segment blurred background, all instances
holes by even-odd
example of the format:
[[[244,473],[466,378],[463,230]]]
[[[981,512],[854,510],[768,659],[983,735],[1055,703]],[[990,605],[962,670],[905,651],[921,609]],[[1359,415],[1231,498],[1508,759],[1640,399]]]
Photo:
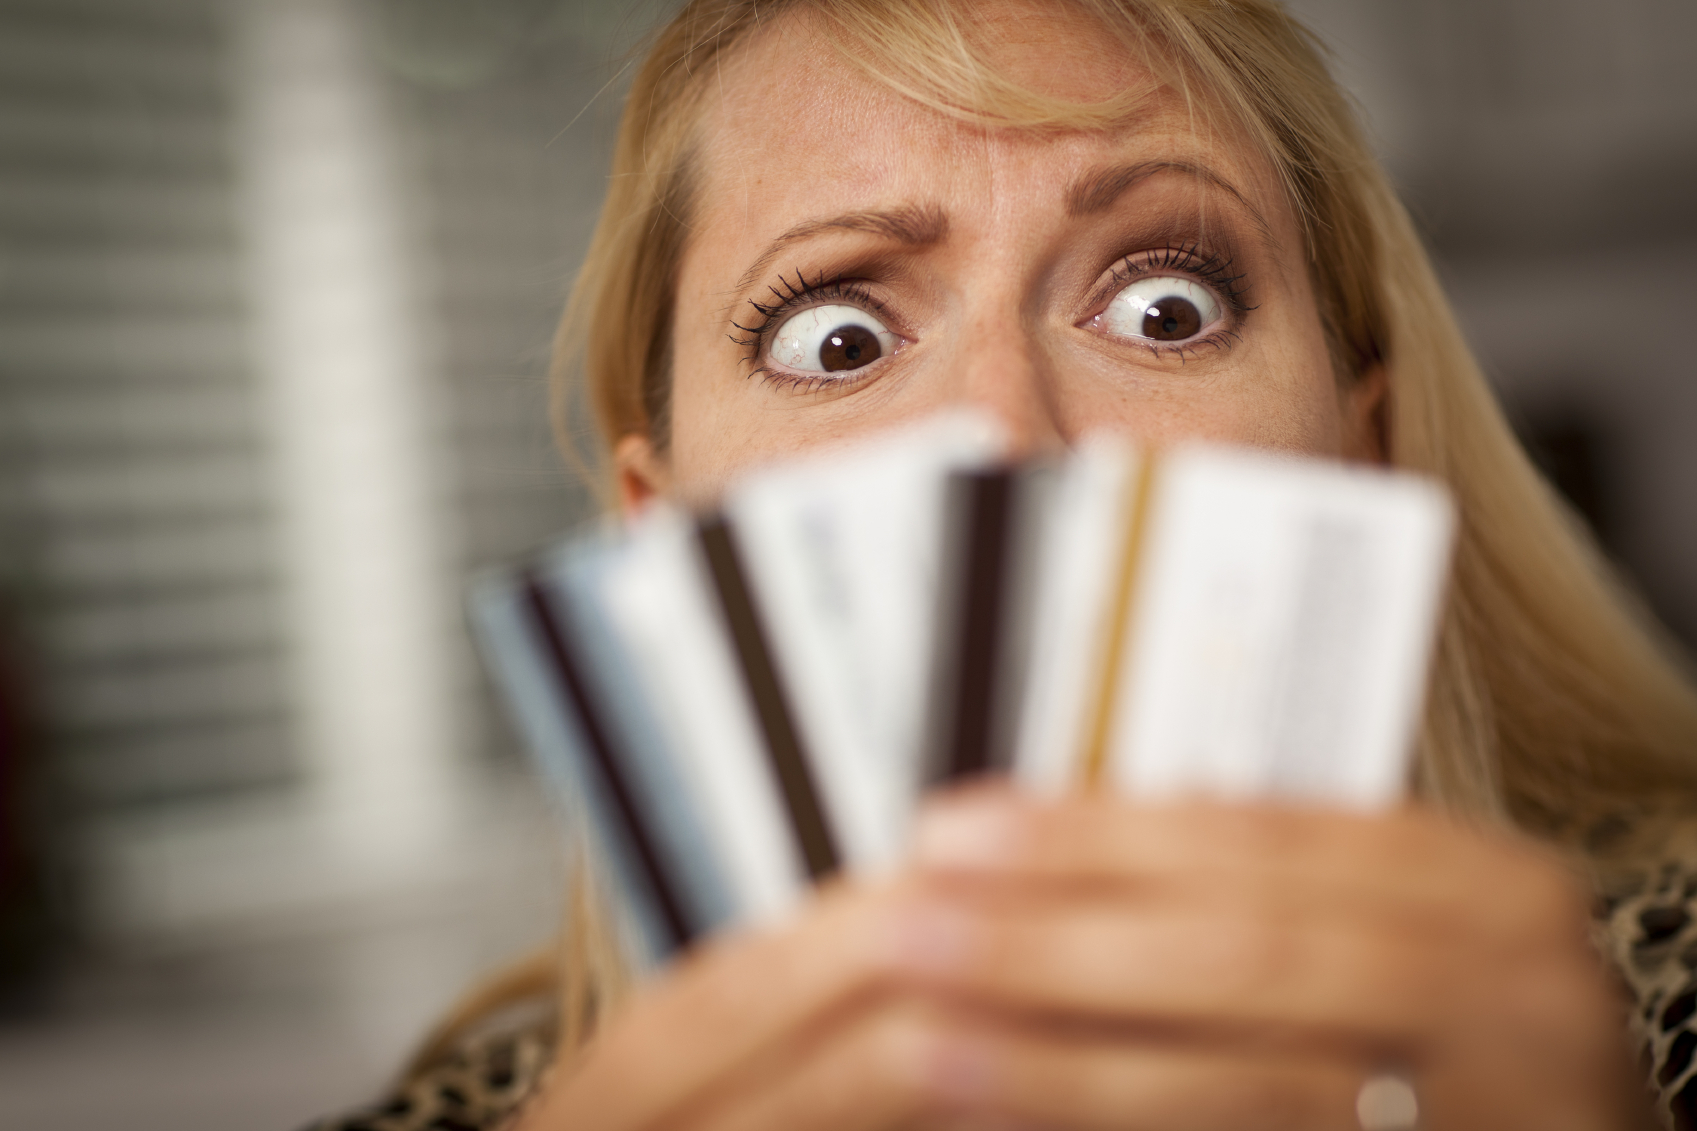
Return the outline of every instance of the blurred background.
[[[594,505],[549,438],[544,375],[553,322],[599,206],[627,51],[671,3],[591,0],[0,0],[0,1124],[61,1129],[287,1127],[368,1096],[465,981],[552,934],[561,883],[552,828],[472,653],[459,602],[466,578],[590,514]],[[1697,260],[1697,8],[1687,0],[1614,0],[1605,16],[1576,0],[1299,0],[1368,111],[1378,142],[1430,238],[1463,318],[1525,439],[1674,634],[1697,642],[1697,362],[1690,343]]]

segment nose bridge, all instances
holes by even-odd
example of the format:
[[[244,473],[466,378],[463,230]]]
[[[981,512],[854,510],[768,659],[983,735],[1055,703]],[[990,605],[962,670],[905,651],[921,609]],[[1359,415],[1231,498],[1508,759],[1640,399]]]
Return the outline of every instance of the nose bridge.
[[[1030,454],[1064,443],[1056,402],[1056,384],[1047,358],[1029,318],[1016,301],[999,301],[984,295],[969,303],[960,328],[961,339],[951,363],[955,399],[991,413],[1005,425],[1016,455]]]

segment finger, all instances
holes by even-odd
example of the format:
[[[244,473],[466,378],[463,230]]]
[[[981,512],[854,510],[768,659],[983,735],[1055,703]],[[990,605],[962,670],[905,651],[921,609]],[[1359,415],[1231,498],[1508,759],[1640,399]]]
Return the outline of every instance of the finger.
[[[1271,890],[1304,909],[1330,901],[1465,925],[1474,932],[1513,942],[1582,939],[1589,927],[1588,904],[1578,879],[1552,853],[1518,838],[1467,830],[1416,807],[1370,816],[1325,810],[1204,804],[1148,806],[1101,794],[1084,794],[1058,801],[1034,802],[1005,789],[980,788],[941,797],[927,804],[916,837],[915,860],[923,871],[1055,883],[1117,883],[1134,887],[1150,898],[1214,896],[1228,901]]]
[[[960,1086],[951,1053],[966,1040],[961,1024],[937,1008],[908,999],[864,1010],[849,1022],[756,1061],[666,1123],[660,1131],[846,1131],[878,1131],[946,1120]]]
[[[907,923],[902,965],[922,986],[998,1008],[1223,1030],[1311,1031],[1314,1040],[1351,1042],[1376,1049],[1409,1050],[1475,1015],[1511,1015],[1530,1030],[1594,1021],[1607,1002],[1590,957],[1554,954],[1505,966],[1478,962],[1364,915],[1320,918],[1271,906],[1229,907],[1172,903],[1143,906],[1103,897],[1049,905],[1037,915],[1019,901],[959,901],[929,905]]]
[[[549,1126],[550,1112],[570,1112],[575,1123],[610,1131],[647,1127],[818,1018],[871,993],[890,973],[898,922],[911,902],[898,885],[870,891],[847,886],[823,893],[806,913],[782,928],[712,941],[677,963],[613,1017],[596,1040],[540,1100],[536,1126]]]
[[[874,1010],[782,1063],[754,1065],[738,1082],[656,1131],[788,1131],[799,1126],[824,1131],[871,1131],[910,1126],[1041,1126],[1047,1128],[1254,1129],[1351,1127],[1354,1098],[1365,1071],[1346,1060],[1202,1048],[1109,1039],[1068,1031],[1037,1029],[910,1002]]]
[[[1048,1034],[1026,1028],[978,1029],[954,1058],[972,1069],[954,1088],[956,1102],[1015,1125],[1034,1124],[1047,1128],[1170,1131],[1297,1131],[1358,1130],[1353,1105],[1366,1071],[1348,1059],[1117,1040]]]
[[[1440,890],[1441,885],[1420,882],[1488,850],[1545,861],[1544,854],[1524,850],[1517,840],[1470,834],[1413,806],[1371,816],[1329,809],[1198,802],[1150,805],[1099,792],[1081,793],[1058,799],[1034,800],[1007,789],[981,787],[940,795],[926,804],[916,833],[915,858],[922,867],[1143,880],[1217,872],[1271,876],[1286,874],[1352,880],[1364,874],[1416,885],[1413,890]],[[1422,869],[1407,869],[1410,861],[1420,861]]]

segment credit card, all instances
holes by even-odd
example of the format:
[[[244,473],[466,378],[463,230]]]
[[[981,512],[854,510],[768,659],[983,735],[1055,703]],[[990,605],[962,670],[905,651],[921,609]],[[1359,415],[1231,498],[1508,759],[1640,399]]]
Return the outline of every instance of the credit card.
[[[942,581],[933,614],[938,626],[933,658],[927,783],[940,784],[1010,770],[1015,763],[1031,653],[1033,618],[1037,603],[1042,549],[1059,476],[1057,467],[1040,464],[955,472],[951,477],[944,516]]]
[[[475,585],[471,605],[481,642],[538,763],[622,900],[623,928],[639,961],[655,966],[712,932],[786,917],[817,883],[842,871],[877,874],[901,864],[918,798],[931,785],[1004,770],[1038,793],[1105,787],[1153,800],[1190,796],[1377,809],[1404,793],[1455,523],[1445,492],[1416,476],[1210,445],[1154,450],[1118,437],[1091,437],[1061,457],[1008,463],[1003,432],[987,417],[960,412],[740,476],[712,511],[660,504],[620,527],[601,525]]]
[[[1138,473],[1139,448],[1117,437],[1089,436],[1054,470],[1046,507],[1036,521],[1033,535],[1036,579],[1031,588],[1026,664],[1011,758],[1016,776],[1024,786],[1051,797],[1077,787],[1084,778],[1083,755],[1100,693],[1119,566],[1127,536],[1125,526]]]
[[[770,642],[850,868],[878,871],[895,864],[903,851],[922,772],[930,690],[948,476],[957,470],[989,468],[1006,450],[1002,430],[982,414],[948,413],[843,449],[749,476],[729,492],[724,507],[770,631]]]
[[[619,907],[629,949],[645,965],[657,965],[735,916],[723,868],[712,854],[701,851],[707,842],[673,758],[654,724],[655,706],[644,699],[634,663],[603,621],[591,581],[617,557],[621,541],[596,530],[535,559],[518,571],[484,574],[473,585],[470,603],[473,625],[513,714],[569,828],[581,833],[592,847],[590,858],[624,897]]]
[[[1041,789],[1092,776],[1139,796],[1162,798],[1198,794],[1230,800],[1269,799],[1373,808],[1392,803],[1404,790],[1452,539],[1452,510],[1442,490],[1416,476],[1229,448],[1192,445],[1156,455],[1106,440],[1075,456],[1052,517],[1045,594],[1048,638],[1034,644],[1034,653],[1059,663],[1033,682],[1020,774]],[[1089,656],[1090,674],[1077,685],[1079,656]]]
[[[767,922],[785,915],[801,898],[809,873],[772,763],[761,719],[735,641],[728,630],[722,601],[695,516],[669,507],[654,507],[633,525],[617,567],[603,572],[598,595],[607,618],[632,657],[634,669],[707,836],[701,850],[724,860],[738,922]]]

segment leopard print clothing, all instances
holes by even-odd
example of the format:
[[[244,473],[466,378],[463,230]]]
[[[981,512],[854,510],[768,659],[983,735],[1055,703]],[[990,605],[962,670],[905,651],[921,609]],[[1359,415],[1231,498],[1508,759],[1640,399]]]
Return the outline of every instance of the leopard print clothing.
[[[1690,851],[1657,866],[1626,871],[1602,882],[1595,940],[1629,987],[1633,1004],[1631,1023],[1662,1123],[1673,1131],[1697,1131],[1697,851]],[[555,1040],[552,1025],[539,1024],[474,1040],[408,1081],[381,1105],[313,1125],[308,1131],[501,1131],[514,1121],[525,1100],[539,1088],[552,1060]]]
[[[1604,888],[1598,934],[1599,944],[1629,986],[1634,1007],[1631,1023],[1662,1123],[1676,1131],[1697,1131],[1697,982],[1697,860],[1671,860]]]
[[[538,1090],[554,1058],[554,1026],[544,1023],[486,1036],[460,1047],[436,1064],[406,1080],[392,1095],[378,1105],[310,1125],[306,1131],[498,1131],[514,1120],[525,1101]]]

